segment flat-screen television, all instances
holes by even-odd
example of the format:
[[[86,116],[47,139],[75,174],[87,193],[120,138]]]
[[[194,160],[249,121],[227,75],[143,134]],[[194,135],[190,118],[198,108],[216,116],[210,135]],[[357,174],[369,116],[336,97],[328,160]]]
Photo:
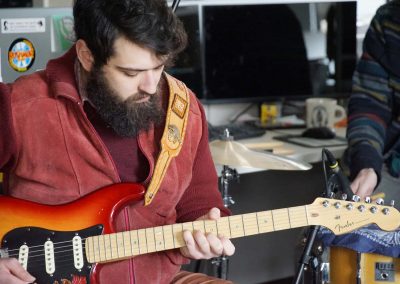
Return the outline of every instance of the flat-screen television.
[[[348,95],[351,89],[351,81],[357,58],[356,50],[356,1],[348,1],[278,4],[270,4],[265,1],[252,1],[230,3],[226,1],[221,4],[217,1],[212,2],[204,1],[199,3],[182,1],[177,10],[178,15],[184,24],[189,37],[188,47],[178,58],[174,67],[168,71],[186,83],[196,94],[203,103],[256,102],[286,99],[302,99],[312,96],[343,97]]]

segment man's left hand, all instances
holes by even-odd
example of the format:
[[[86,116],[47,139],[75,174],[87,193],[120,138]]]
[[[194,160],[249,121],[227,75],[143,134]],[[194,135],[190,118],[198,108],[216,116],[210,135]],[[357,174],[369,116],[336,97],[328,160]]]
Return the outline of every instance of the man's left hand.
[[[222,255],[230,256],[234,254],[235,248],[231,241],[227,238],[221,235],[217,236],[212,233],[204,233],[200,231],[191,232],[187,230],[183,232],[183,238],[186,244],[185,247],[180,248],[181,254],[186,257],[193,259],[208,259]],[[217,208],[212,208],[207,214],[196,220],[217,220],[220,216],[220,210]]]

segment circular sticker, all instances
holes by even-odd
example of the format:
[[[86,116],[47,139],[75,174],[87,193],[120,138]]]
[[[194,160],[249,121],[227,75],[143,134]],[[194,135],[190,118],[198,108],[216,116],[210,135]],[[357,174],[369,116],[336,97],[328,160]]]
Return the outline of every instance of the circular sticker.
[[[30,69],[34,62],[35,58],[35,50],[33,44],[28,40],[24,38],[18,38],[12,43],[9,49],[8,56],[8,60],[11,67],[15,70],[19,72],[24,72]]]

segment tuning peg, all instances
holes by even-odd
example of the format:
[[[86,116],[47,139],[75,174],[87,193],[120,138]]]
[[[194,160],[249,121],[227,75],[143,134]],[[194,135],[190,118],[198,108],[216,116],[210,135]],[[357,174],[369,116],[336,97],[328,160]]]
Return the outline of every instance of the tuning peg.
[[[390,202],[390,206],[393,207],[394,207],[395,203],[395,200],[391,200]]]
[[[356,195],[353,195],[352,200],[355,202],[359,202],[361,200],[360,196]]]
[[[347,200],[347,194],[345,193],[344,192],[341,196],[342,201],[343,200]]]
[[[379,198],[376,200],[376,204],[380,205],[384,205],[384,199],[383,198]]]
[[[369,197],[365,197],[365,202],[367,203],[371,203],[371,197],[367,196]]]
[[[388,208],[384,208],[382,211],[384,215],[388,215],[389,213],[389,209]]]
[[[364,205],[360,205],[359,204],[358,209],[360,212],[364,212],[365,210],[365,206]]]

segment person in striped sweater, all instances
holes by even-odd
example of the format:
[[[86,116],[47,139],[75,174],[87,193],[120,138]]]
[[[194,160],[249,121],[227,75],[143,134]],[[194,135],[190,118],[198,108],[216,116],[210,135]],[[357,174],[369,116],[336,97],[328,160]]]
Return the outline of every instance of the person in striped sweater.
[[[394,0],[385,4],[378,9],[370,25],[363,43],[363,53],[353,77],[353,90],[349,101],[348,110],[349,124],[348,122],[347,136],[349,147],[346,152],[345,159],[349,165],[352,192],[362,197],[370,196],[373,191],[382,180],[386,170],[394,177],[398,177],[400,173],[400,0]],[[395,180],[396,185],[399,180]]]

